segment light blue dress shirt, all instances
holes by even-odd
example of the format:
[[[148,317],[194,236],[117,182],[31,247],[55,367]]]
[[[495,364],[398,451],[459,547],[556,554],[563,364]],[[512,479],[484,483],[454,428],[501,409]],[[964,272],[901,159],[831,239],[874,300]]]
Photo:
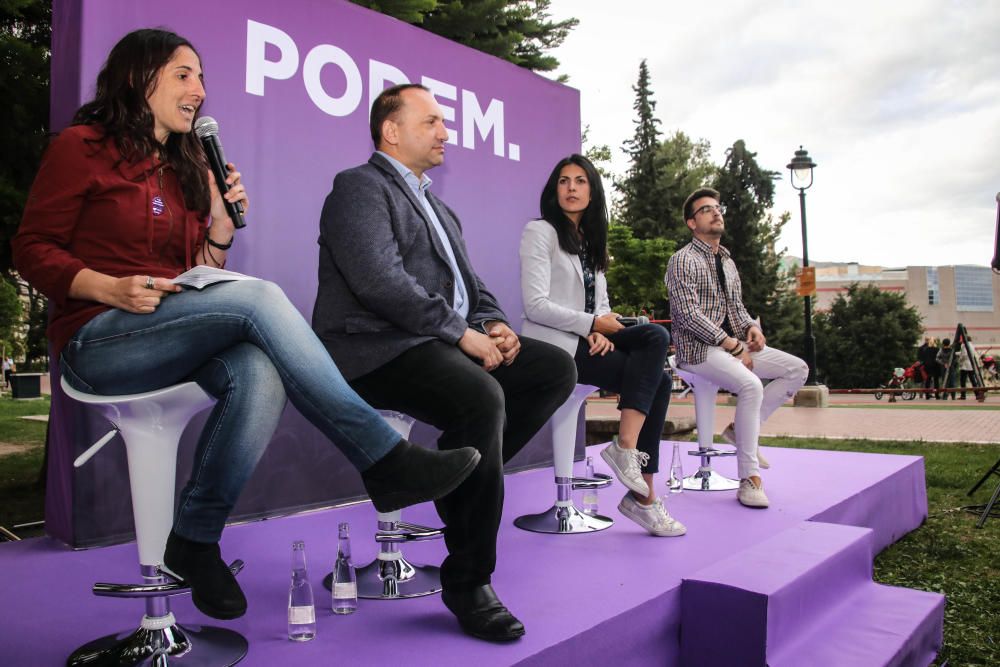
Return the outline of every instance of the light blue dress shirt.
[[[407,167],[389,155],[381,151],[376,151],[379,155],[383,156],[399,173],[421,203],[427,215],[445,250],[454,278],[454,287],[453,308],[463,319],[467,319],[469,308],[466,286],[462,277],[455,255],[453,247],[437,215],[426,196],[426,191],[433,182],[425,173],[420,179]]]

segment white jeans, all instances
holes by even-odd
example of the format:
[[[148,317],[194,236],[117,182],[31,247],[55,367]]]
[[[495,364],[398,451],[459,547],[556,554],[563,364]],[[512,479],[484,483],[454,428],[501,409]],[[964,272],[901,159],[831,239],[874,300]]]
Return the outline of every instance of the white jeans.
[[[709,347],[706,362],[693,365],[685,364],[680,367],[736,395],[735,430],[739,478],[743,479],[759,474],[757,450],[760,425],[804,384],[808,375],[808,366],[803,360],[782,351],[768,347],[750,354],[753,364],[753,370],[747,369],[740,360],[718,347]],[[772,380],[765,388],[761,379]]]

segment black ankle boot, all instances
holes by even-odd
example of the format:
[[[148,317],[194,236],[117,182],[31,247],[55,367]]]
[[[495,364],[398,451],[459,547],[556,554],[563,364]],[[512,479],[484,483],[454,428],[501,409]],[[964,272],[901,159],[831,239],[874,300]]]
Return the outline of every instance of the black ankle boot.
[[[414,445],[403,439],[385,456],[361,474],[364,485],[377,511],[382,512],[391,512],[407,506],[441,498],[452,491],[472,473],[481,458],[479,452],[471,447],[442,451],[425,449]]]
[[[164,556],[164,566],[182,579],[191,589],[193,602],[198,609],[209,617],[226,620],[238,618],[246,612],[247,601],[235,577],[222,559],[218,543],[205,543],[195,542],[182,537],[171,531],[167,541]]]

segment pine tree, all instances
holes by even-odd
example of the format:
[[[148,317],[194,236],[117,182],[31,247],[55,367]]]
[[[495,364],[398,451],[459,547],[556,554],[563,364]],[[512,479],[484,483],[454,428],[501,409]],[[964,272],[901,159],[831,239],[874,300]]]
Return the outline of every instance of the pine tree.
[[[718,170],[713,186],[721,194],[721,203],[726,206],[725,223],[726,231],[721,242],[731,253],[740,273],[743,289],[743,301],[750,314],[761,317],[765,325],[777,315],[775,296],[781,287],[781,254],[775,250],[781,229],[788,218],[784,215],[776,221],[769,213],[774,201],[774,181],[778,173],[760,167],[755,159],[756,154],[747,149],[744,140],[738,140],[727,150],[725,164]]]
[[[658,221],[663,210],[658,170],[660,142],[659,120],[654,116],[656,103],[652,95],[649,72],[646,60],[640,62],[638,81],[633,88],[636,95],[633,107],[636,111],[635,130],[632,138],[624,143],[623,148],[630,158],[630,167],[625,177],[615,185],[622,197],[616,216],[619,222],[631,228],[636,237],[645,239],[656,236]]]
[[[351,0],[356,4],[378,11],[423,28],[433,33],[503,59],[532,71],[552,71],[560,64],[556,58],[545,53],[561,44],[579,21],[574,18],[552,22],[549,13],[551,0]]]

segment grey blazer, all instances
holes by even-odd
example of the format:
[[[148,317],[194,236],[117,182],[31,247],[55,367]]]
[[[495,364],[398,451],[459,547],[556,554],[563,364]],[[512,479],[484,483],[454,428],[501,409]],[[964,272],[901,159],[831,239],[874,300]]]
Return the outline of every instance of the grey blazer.
[[[436,338],[455,345],[470,325],[479,325],[488,320],[508,321],[497,301],[473,270],[462,235],[461,226],[455,213],[429,191],[428,198],[451,242],[469,297],[469,316],[465,320],[453,310],[454,278],[446,253],[419,200],[393,166],[379,154],[373,154],[368,163],[339,173],[323,207],[320,221],[318,291],[312,319],[313,328],[348,381],[377,369],[414,346]]]
[[[521,286],[524,309],[523,335],[557,345],[574,357],[580,337],[589,335],[594,318],[611,312],[604,271],[595,274],[595,314],[585,313],[585,289],[580,256],[567,254],[560,246],[555,228],[544,220],[533,220],[524,227],[520,246]]]

